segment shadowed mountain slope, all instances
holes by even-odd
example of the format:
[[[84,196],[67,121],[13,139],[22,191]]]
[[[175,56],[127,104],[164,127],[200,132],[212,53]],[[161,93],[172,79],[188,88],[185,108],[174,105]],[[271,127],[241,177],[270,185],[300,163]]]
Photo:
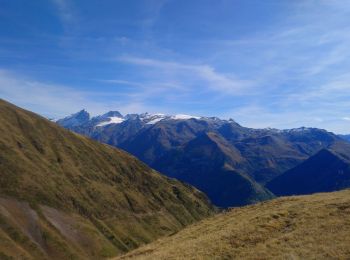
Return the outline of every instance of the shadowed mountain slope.
[[[339,190],[350,187],[350,160],[346,157],[350,154],[348,150],[344,150],[344,145],[342,145],[343,150],[339,151],[339,146],[336,150],[326,149],[322,150],[304,162],[274,179],[270,182],[267,186],[272,192],[278,196],[306,194],[310,194],[318,192],[327,192]]]
[[[0,100],[0,253],[0,257],[11,256],[17,258],[49,259],[93,258],[93,259],[111,256],[124,252],[162,236],[179,230],[187,225],[210,215],[214,212],[205,195],[193,188],[159,174],[127,153],[66,130],[37,115]],[[85,120],[84,111],[80,119]]]
[[[159,163],[154,165],[157,169],[166,172],[170,176],[188,183],[191,183],[208,195],[213,203],[221,207],[239,206],[273,198],[273,195],[267,190],[256,182],[249,176],[239,171],[241,163],[245,161],[240,152],[219,135],[211,132],[201,135],[187,143],[185,146],[167,154],[159,160]]]
[[[350,235],[350,190],[345,191],[294,197],[285,197],[254,205],[233,209],[225,213],[217,215],[190,226],[172,236],[167,237],[133,251],[117,259],[213,259],[350,259]]]

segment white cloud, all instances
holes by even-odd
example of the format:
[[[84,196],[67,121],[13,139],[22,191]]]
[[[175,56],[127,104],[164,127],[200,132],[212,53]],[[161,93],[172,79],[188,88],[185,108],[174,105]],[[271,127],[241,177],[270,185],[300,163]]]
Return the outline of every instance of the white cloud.
[[[230,95],[236,95],[247,94],[252,88],[256,86],[256,83],[250,80],[245,80],[237,78],[236,76],[223,74],[217,71],[211,66],[206,64],[204,65],[195,65],[176,62],[172,62],[153,59],[149,59],[129,56],[118,58],[118,61],[140,66],[155,68],[156,69],[155,73],[159,74],[164,73],[180,81],[183,86],[192,87],[196,87],[200,86],[204,88],[208,87],[213,91],[219,92]]]
[[[113,84],[121,85],[125,85],[135,87],[143,87],[144,85],[140,83],[128,81],[129,80],[112,79],[101,79],[103,80],[98,80],[96,81],[103,82]]]

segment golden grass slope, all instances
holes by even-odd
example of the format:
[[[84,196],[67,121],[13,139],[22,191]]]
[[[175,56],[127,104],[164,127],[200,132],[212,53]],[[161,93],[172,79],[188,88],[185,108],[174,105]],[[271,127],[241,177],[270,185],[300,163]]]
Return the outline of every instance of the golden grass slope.
[[[295,197],[285,197],[254,205],[241,208],[236,208],[229,211],[204,220],[188,227],[176,234],[159,240],[116,259],[350,259],[350,190],[337,192]]]
[[[20,256],[37,259],[45,258],[54,259],[79,259],[111,257],[130,250],[157,238],[177,231],[189,224],[213,214],[214,210],[207,200],[204,194],[189,186],[165,177],[151,169],[132,156],[122,151],[94,141],[64,129],[37,115],[19,108],[0,99],[0,258]]]

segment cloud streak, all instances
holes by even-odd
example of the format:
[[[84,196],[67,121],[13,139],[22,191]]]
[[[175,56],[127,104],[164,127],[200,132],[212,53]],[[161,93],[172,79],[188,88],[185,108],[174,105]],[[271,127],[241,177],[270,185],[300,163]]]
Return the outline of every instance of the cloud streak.
[[[51,0],[52,2],[56,7],[58,11],[59,15],[63,22],[68,23],[72,22],[74,18],[74,16],[71,8],[70,5],[67,0]]]
[[[95,101],[93,97],[100,93],[91,93],[84,91],[79,91],[69,87],[60,85],[40,82],[30,79],[9,71],[4,70],[0,70],[0,96],[4,99],[14,103],[25,108],[46,116],[53,117],[61,117],[83,108],[87,108],[93,113],[99,113],[107,110],[111,104],[106,105]]]
[[[142,58],[130,56],[125,56],[117,59],[119,61],[137,66],[153,68],[157,74],[162,73],[168,76],[172,76],[178,80],[180,80],[182,85],[189,87],[187,88],[196,87],[207,87],[216,92],[219,92],[230,95],[239,95],[246,94],[250,89],[256,85],[254,81],[240,79],[234,76],[217,72],[211,65],[197,65],[152,59]]]
[[[55,7],[57,11],[57,15],[60,20],[66,34],[72,34],[73,30],[78,28],[79,21],[77,13],[75,9],[71,0],[50,0],[51,2]]]
[[[169,88],[178,88],[170,83],[164,83],[160,86],[156,85],[148,86],[135,83],[123,80],[107,80],[106,84],[126,84],[133,87],[123,94],[119,90],[108,87],[103,91],[103,86],[98,90],[91,91],[83,90],[77,90],[75,87],[38,81],[11,71],[0,69],[0,97],[19,106],[47,117],[60,118],[85,108],[93,115],[101,114],[111,110],[118,110],[124,114],[129,113],[155,112],[162,111],[169,112],[165,108],[161,109],[158,104],[153,101],[154,96],[157,100],[155,93],[163,92],[167,92],[166,86]],[[165,97],[165,101],[170,100]],[[149,98],[152,101],[148,102]]]

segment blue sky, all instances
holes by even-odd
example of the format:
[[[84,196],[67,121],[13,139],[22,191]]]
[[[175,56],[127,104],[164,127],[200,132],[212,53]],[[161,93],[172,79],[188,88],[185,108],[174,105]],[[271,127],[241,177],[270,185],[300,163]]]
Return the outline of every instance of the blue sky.
[[[320,127],[339,133],[350,133],[350,2],[333,0],[321,1],[253,0],[72,0],[0,0],[0,97],[43,115],[58,118],[85,108],[95,115],[111,110],[118,110],[123,113],[146,112],[178,113],[233,118],[244,126],[287,128],[306,126]]]

